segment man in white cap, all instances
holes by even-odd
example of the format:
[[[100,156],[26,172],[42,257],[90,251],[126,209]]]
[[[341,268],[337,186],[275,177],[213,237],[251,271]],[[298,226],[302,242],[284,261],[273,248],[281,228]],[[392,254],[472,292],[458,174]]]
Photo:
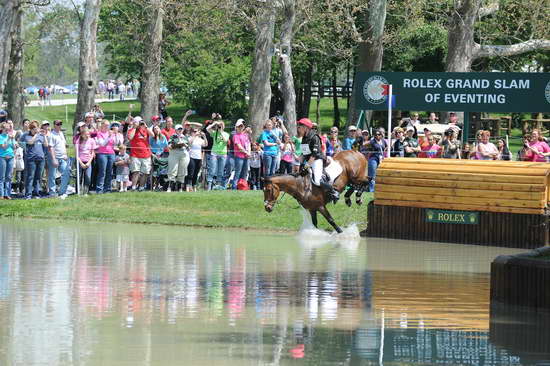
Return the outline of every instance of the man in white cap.
[[[62,131],[62,120],[55,120],[53,130],[49,133],[48,138],[50,153],[51,154],[46,161],[48,165],[48,182],[49,196],[53,197],[58,196],[63,199],[66,198],[66,192],[70,177],[70,165],[66,149],[67,145],[65,137]],[[58,191],[57,189],[55,178],[58,171],[61,175],[61,184]]]
[[[351,150],[354,143],[357,137],[356,135],[357,131],[357,127],[351,124],[348,128],[348,135],[344,140],[342,145],[342,149],[345,150]]]

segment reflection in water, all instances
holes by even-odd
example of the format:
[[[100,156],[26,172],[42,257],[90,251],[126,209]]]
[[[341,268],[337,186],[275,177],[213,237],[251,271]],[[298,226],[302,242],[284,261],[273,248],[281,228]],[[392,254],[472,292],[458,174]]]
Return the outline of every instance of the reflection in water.
[[[292,364],[297,361],[306,364],[426,364],[515,365],[540,360],[508,343],[496,345],[489,340],[488,272],[490,261],[499,254],[510,254],[512,250],[467,246],[376,240],[349,242],[328,241],[321,245],[307,245],[288,235],[157,227],[100,224],[55,226],[42,222],[1,221],[0,229],[0,365],[201,365]]]

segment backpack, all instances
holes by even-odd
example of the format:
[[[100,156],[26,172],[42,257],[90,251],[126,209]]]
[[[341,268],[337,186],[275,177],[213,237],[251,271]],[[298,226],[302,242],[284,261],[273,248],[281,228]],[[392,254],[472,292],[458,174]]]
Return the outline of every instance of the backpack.
[[[237,185],[237,190],[242,190],[246,191],[250,189],[248,183],[245,179],[242,178],[238,180]]]

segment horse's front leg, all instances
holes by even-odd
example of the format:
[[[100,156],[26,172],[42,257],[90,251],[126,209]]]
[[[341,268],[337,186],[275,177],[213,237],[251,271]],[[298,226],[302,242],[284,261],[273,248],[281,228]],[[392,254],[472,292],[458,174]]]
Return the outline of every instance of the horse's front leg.
[[[342,229],[337,225],[332,217],[328,211],[325,206],[321,206],[323,207],[319,208],[319,211],[329,223],[338,233],[342,233]]]
[[[361,196],[364,191],[363,186],[361,186],[356,192],[356,204],[358,205],[362,205],[363,203]]]
[[[317,216],[317,211],[315,210],[310,210],[310,212],[312,223],[315,228],[317,228],[318,223]]]
[[[351,198],[350,198],[354,191],[354,187],[350,186],[347,190],[344,196],[345,198],[345,202],[348,207],[351,207],[352,203]]]

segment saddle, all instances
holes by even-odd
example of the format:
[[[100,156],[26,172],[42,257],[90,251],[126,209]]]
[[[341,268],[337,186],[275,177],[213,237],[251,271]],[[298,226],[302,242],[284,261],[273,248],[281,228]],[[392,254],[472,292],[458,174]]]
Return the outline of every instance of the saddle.
[[[326,164],[324,168],[324,172],[322,180],[332,185],[337,178],[341,175],[343,171],[343,167],[342,166],[339,162],[335,160],[330,157],[327,157]]]

